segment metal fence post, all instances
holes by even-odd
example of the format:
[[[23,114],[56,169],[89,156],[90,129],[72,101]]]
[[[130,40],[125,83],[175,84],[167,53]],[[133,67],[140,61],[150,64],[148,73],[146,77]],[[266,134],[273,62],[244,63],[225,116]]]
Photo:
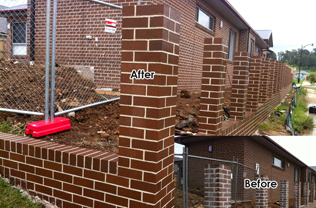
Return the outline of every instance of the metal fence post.
[[[54,111],[55,103],[54,105],[55,97],[55,68],[56,50],[56,41],[57,15],[57,6],[58,0],[53,0],[53,17],[52,36],[52,52],[51,71],[51,98],[50,105],[51,103],[50,114],[51,122],[55,121],[54,120]]]
[[[186,194],[186,188],[185,184],[186,180],[185,181],[186,173],[186,160],[185,162],[186,158],[186,147],[183,147],[183,159],[182,163],[183,161],[182,174],[183,178],[182,182],[183,196],[182,195],[183,203],[183,207],[185,208],[186,203],[185,202],[186,196],[185,198]]]
[[[236,172],[235,179],[236,177],[235,184],[235,205],[237,208],[237,188],[238,182],[237,184],[238,176],[238,158],[236,158]]]
[[[46,9],[46,49],[45,68],[45,114],[45,122],[48,123],[49,121],[49,65],[50,47],[50,7],[51,1],[49,0],[47,0]]]
[[[189,170],[188,165],[188,149],[186,146],[186,172],[185,170],[186,174],[186,208],[188,208],[188,168]]]

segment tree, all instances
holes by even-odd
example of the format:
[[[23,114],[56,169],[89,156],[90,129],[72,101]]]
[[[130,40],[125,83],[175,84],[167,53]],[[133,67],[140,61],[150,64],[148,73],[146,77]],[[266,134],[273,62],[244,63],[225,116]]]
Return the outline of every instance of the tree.
[[[316,78],[315,74],[311,74],[307,76],[307,80],[311,83],[315,83],[316,82]]]

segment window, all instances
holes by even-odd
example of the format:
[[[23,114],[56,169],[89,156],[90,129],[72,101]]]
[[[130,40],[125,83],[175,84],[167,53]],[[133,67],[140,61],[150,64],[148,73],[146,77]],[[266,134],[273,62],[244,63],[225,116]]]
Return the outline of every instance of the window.
[[[253,54],[254,42],[255,41],[251,39],[250,50],[250,56],[254,55]]]
[[[273,165],[283,169],[285,168],[285,162],[275,157],[273,157],[272,163]]]
[[[312,173],[308,172],[308,182],[311,182],[311,174]]]
[[[214,29],[214,17],[203,11],[198,7],[197,6],[196,18],[196,22],[197,22],[203,26],[213,31]]]
[[[230,30],[229,36],[229,40],[228,53],[228,60],[229,60],[233,61],[235,46],[235,41],[236,33]]]
[[[27,44],[26,39],[27,41],[27,35],[26,22],[15,22],[13,23],[12,24],[12,41],[13,51],[13,55],[27,55]]]
[[[299,180],[299,172],[298,168],[294,168],[294,182],[298,182]]]

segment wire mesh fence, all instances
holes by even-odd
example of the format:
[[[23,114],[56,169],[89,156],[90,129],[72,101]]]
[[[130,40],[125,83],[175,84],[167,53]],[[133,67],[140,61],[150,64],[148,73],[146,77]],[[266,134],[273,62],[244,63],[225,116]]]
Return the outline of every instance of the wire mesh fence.
[[[56,70],[55,77],[48,77],[48,79],[55,79],[55,86],[50,86],[50,93],[54,92],[54,111],[59,113],[65,111],[119,97],[120,67],[120,51],[121,37],[120,30],[116,33],[105,33],[104,28],[105,19],[119,19],[118,24],[121,28],[119,17],[122,11],[89,1],[59,1],[56,8],[56,21],[55,25],[51,23],[55,12],[54,0],[49,6],[46,1],[16,1],[2,0],[0,4],[1,31],[3,38],[0,44],[1,56],[1,62],[0,79],[1,83],[0,108],[4,111],[14,111],[19,110],[29,114],[43,115],[45,108],[45,72],[47,65],[49,70]],[[46,28],[47,24],[46,19],[49,15],[50,31],[48,37]],[[52,51],[47,57],[47,36],[50,40],[49,46]],[[56,32],[56,39],[52,34]],[[4,42],[8,43],[4,49]]]
[[[118,104],[112,101],[119,100],[121,48],[121,7],[94,0],[65,0],[61,1],[53,0],[0,0],[0,131],[17,134],[24,135],[27,123],[42,120],[52,119],[56,116],[64,115],[71,119],[73,129],[68,132],[62,132],[57,135],[53,135],[44,139],[77,146],[88,147],[101,150],[109,149],[105,146],[115,146],[118,135],[118,119],[119,113]],[[106,32],[105,22],[109,20],[117,24],[117,32]],[[76,113],[73,117],[66,113],[82,109],[86,111]]]
[[[213,158],[209,158],[192,155],[188,155],[184,150],[184,154],[175,154],[175,207],[204,207],[205,197],[205,181],[204,168],[210,163],[212,168],[219,164],[223,164],[231,170],[231,202],[233,207],[239,207],[244,205],[253,203],[255,198],[255,194],[254,189],[244,189],[244,179],[256,180],[257,175],[258,177],[256,167],[250,167],[246,165],[239,163],[237,158],[233,157],[231,161]]]

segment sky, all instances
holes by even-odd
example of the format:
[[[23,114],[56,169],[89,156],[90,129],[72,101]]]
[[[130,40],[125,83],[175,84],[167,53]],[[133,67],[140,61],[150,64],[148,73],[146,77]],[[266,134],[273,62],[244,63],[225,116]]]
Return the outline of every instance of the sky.
[[[307,165],[310,166],[316,166],[316,158],[315,154],[316,142],[316,138],[311,136],[271,136],[270,138],[272,139],[281,146]],[[175,153],[181,154],[183,149],[183,146],[175,143]]]
[[[281,51],[296,49],[301,48],[302,44],[304,46],[312,43],[316,44],[316,35],[315,16],[316,0],[263,0],[265,1],[257,0],[228,0],[232,5],[250,25],[255,30],[272,30],[274,47],[270,49],[277,53]],[[307,46],[306,50],[312,50],[313,46]]]
[[[27,0],[0,0],[0,5],[11,7],[11,6],[15,6],[23,4],[26,4],[27,2]]]

